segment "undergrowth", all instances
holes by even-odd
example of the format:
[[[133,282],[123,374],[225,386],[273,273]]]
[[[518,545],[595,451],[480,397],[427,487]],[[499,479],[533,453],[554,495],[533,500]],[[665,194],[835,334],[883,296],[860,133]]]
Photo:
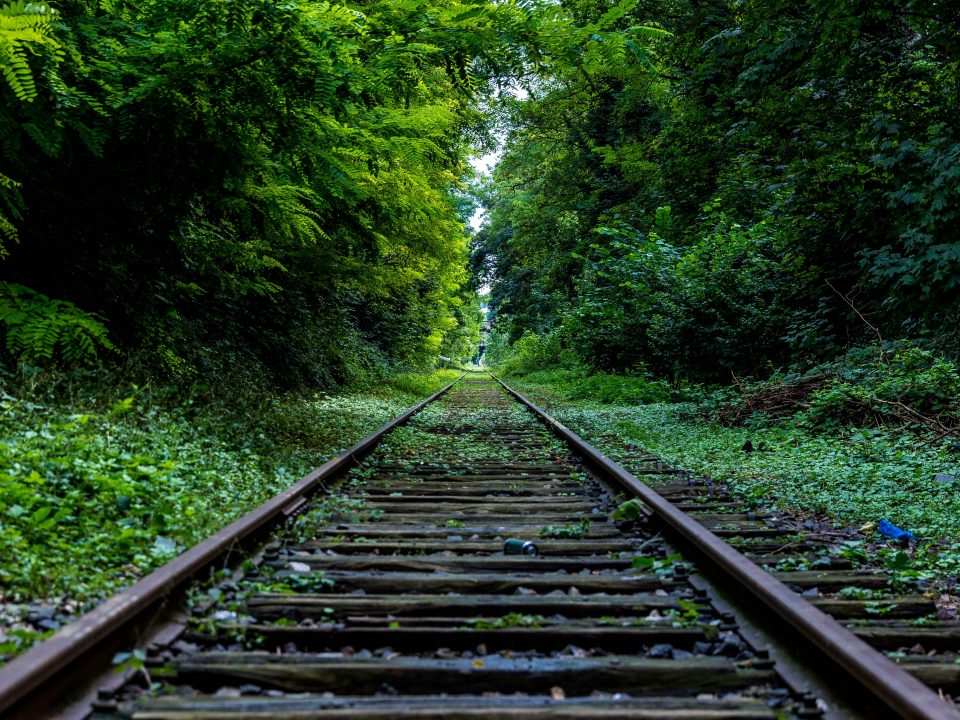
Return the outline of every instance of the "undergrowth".
[[[956,366],[914,348],[892,347],[879,358],[876,350],[849,354],[830,366],[832,379],[815,387],[778,418],[762,412],[745,413],[732,425],[722,412],[742,401],[744,394],[776,391],[776,383],[795,382],[797,376],[719,390],[684,388],[681,402],[628,392],[633,382],[645,387],[650,381],[611,375],[593,375],[596,392],[591,395],[581,376],[561,371],[531,374],[511,380],[516,387],[544,405],[571,429],[616,457],[625,443],[641,447],[676,467],[729,482],[736,496],[759,505],[775,505],[804,515],[827,516],[842,524],[860,525],[885,519],[916,534],[918,542],[912,557],[917,566],[944,575],[960,572],[960,477],[960,447],[955,436],[942,430],[951,426],[957,403]]]
[[[872,427],[894,426],[935,433],[941,438],[960,438],[960,370],[955,362],[909,342],[897,341],[868,347],[852,349],[832,362],[820,364],[801,373],[779,373],[761,382],[743,383],[738,380],[736,386],[713,394],[714,408],[705,402],[706,410],[715,409],[717,418],[732,424],[741,423],[756,414],[763,419],[790,418],[807,427],[831,431],[849,426]]]
[[[588,400],[603,404],[640,404],[681,400],[688,396],[685,390],[675,388],[663,380],[655,380],[644,374],[620,374],[590,373],[583,369],[554,369],[534,372],[522,376],[505,374],[505,378],[509,381],[511,377],[522,377],[523,382],[532,385],[542,385],[551,387],[555,393],[566,400]]]
[[[136,387],[105,389],[106,383],[57,375],[4,377],[0,395],[0,602],[61,602],[65,597],[84,607],[130,583],[241,515],[459,375],[451,370],[431,374],[399,374],[370,387],[333,396],[322,394],[272,395],[253,392],[218,396],[204,389],[186,395],[162,388]]]

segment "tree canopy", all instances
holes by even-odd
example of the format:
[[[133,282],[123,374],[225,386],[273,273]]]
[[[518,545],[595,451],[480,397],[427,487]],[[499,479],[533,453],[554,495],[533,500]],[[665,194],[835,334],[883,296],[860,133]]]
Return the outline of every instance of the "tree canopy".
[[[561,7],[550,4],[403,0],[349,3],[150,0],[135,4],[124,2],[11,3],[0,10],[0,61],[6,82],[0,119],[2,230],[6,251],[5,274],[20,284],[105,319],[112,335],[129,348],[143,348],[168,375],[183,377],[257,367],[282,382],[336,382],[379,362],[420,363],[439,354],[466,355],[476,340],[480,314],[466,262],[468,237],[463,225],[472,203],[464,192],[468,155],[487,141],[486,119],[474,106],[478,94],[516,72],[542,72],[554,62],[574,62],[588,68],[627,46],[605,41],[604,20],[579,27]],[[8,338],[23,336],[22,291],[6,284],[0,304]],[[57,346],[52,328],[38,328],[48,340],[39,353],[8,341],[8,351],[23,361],[77,352],[63,334]]]
[[[960,193],[960,142],[956,120],[960,99],[960,10],[949,5],[918,2],[748,2],[638,2],[620,19],[623,26],[660,21],[671,37],[655,41],[651,67],[610,65],[587,75],[571,72],[532,86],[532,96],[502,108],[511,135],[493,181],[483,191],[491,219],[474,245],[474,265],[491,280],[501,347],[526,333],[552,334],[589,366],[617,370],[649,365],[664,375],[714,380],[835,354],[849,343],[916,337],[956,356],[960,262],[957,204]],[[602,3],[568,3],[576,17],[592,17],[603,11]]]
[[[467,357],[475,351],[481,319],[476,289],[489,282],[499,348],[529,333],[554,340],[590,367],[619,370],[648,365],[665,375],[710,379],[826,355],[863,337],[918,337],[955,351],[960,252],[957,240],[960,148],[955,119],[960,103],[960,12],[949,5],[920,3],[585,0],[381,0],[343,3],[183,0],[69,0],[56,4],[18,0],[0,7],[0,236],[4,251],[0,312],[8,360],[36,363],[136,355],[173,380],[255,374],[277,384],[337,384],[383,364],[427,364],[439,355]],[[471,185],[470,156],[493,147],[498,134],[505,136],[504,155],[491,182]],[[489,218],[473,241],[464,224],[479,202]]]

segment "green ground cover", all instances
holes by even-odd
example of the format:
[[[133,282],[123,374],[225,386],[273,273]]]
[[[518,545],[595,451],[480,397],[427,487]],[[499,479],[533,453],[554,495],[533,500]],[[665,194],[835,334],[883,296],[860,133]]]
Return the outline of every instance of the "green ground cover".
[[[225,400],[208,395],[175,398],[151,388],[88,392],[94,385],[58,378],[32,384],[8,378],[0,396],[0,603],[48,602],[80,610],[131,582],[259,504],[324,461],[459,375],[451,370],[431,374],[394,375],[372,387],[337,394],[266,395],[253,392]]]
[[[710,420],[703,408],[712,398],[695,390],[685,390],[686,400],[662,400],[667,387],[634,376],[595,375],[588,380],[573,370],[532,374],[508,380],[519,390],[539,402],[574,431],[616,457],[623,443],[632,443],[656,455],[676,467],[730,482],[735,494],[758,505],[773,505],[807,516],[826,516],[839,523],[858,526],[885,519],[916,534],[918,542],[914,555],[916,566],[945,575],[960,572],[960,483],[937,481],[936,474],[960,476],[960,454],[950,442],[936,441],[936,436],[892,426],[866,428],[853,426],[805,427],[795,418],[760,420],[735,428]],[[643,404],[643,399],[659,395],[661,399]],[[754,451],[742,450],[749,439]],[[869,539],[883,539],[874,533]]]

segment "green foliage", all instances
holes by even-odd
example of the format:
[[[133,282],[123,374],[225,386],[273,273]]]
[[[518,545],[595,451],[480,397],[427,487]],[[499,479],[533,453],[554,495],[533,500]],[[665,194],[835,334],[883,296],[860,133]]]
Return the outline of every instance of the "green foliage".
[[[676,247],[659,235],[669,231],[670,208],[659,208],[656,223],[646,236],[627,226],[599,226],[594,232],[606,241],[592,243],[584,254],[574,253],[573,257],[584,264],[569,311],[560,315],[561,330],[546,334],[544,338],[564,336],[587,366],[610,370],[650,365],[664,374],[726,379],[730,368],[755,372],[757,359],[776,357],[787,329],[785,300],[791,293],[793,278],[782,269],[782,255],[765,221],[746,229],[731,221],[717,206],[707,206],[702,238],[687,248]],[[556,366],[559,353],[531,353],[532,334],[528,331],[512,345],[512,356],[500,362],[515,374]]]
[[[919,430],[927,430],[960,426],[960,372],[955,362],[909,342],[900,342],[852,349],[840,358],[817,369],[818,374],[829,378],[822,387],[811,394],[797,410],[797,421],[806,426],[833,429],[851,424],[868,425],[905,424]]]
[[[521,375],[539,370],[546,370],[571,366],[576,363],[572,354],[564,348],[559,334],[553,333],[540,336],[527,332],[506,348],[502,348],[495,339],[486,354],[486,361],[504,375],[509,376]]]
[[[28,288],[11,283],[0,283],[0,325],[3,329],[5,349],[16,362],[34,365],[49,365],[58,360],[69,366],[95,363],[101,351],[112,351],[116,349],[109,339],[106,328],[97,318],[66,301],[53,300]]]
[[[6,244],[16,242],[19,237],[17,229],[13,222],[3,211],[7,212],[14,218],[18,217],[19,196],[15,194],[20,185],[10,178],[0,174],[0,260],[7,254]]]
[[[877,135],[873,143],[877,153],[870,158],[878,173],[887,181],[884,196],[896,222],[892,229],[898,233],[888,245],[863,250],[861,264],[872,286],[892,290],[884,303],[898,310],[898,314],[909,313],[920,319],[938,319],[940,303],[949,302],[960,287],[960,243],[952,242],[945,234],[958,226],[960,218],[955,201],[960,175],[960,141],[952,127],[929,117],[927,127],[914,127],[907,137],[899,122],[886,112],[872,119],[872,127]]]
[[[419,364],[431,363],[447,331],[458,324],[450,313],[462,284],[465,241],[450,194],[461,164],[456,91],[437,65],[443,49],[367,38],[367,30],[402,31],[413,10],[377,19],[387,8],[367,8],[367,15],[343,6],[247,2],[225,13],[220,5],[157,0],[136,7],[109,6],[92,15],[76,5],[63,14],[64,84],[46,76],[44,90],[29,109],[5,108],[0,121],[17,178],[23,184],[28,232],[10,258],[9,271],[26,285],[52,291],[51,277],[59,278],[71,300],[101,308],[128,344],[158,348],[158,365],[187,380],[198,372],[224,376],[243,369],[274,370],[274,380],[332,385],[354,379],[355,370],[312,350],[321,335],[347,334],[359,357],[383,365],[383,359]],[[410,73],[391,78],[396,62],[410,62]],[[391,326],[410,327],[411,333],[387,338]],[[428,60],[418,67],[412,60],[423,52]]]
[[[195,395],[184,396],[162,388],[117,389],[117,379],[102,372],[88,377],[67,376],[57,372],[6,380],[0,401],[0,580],[10,601],[65,595],[86,605],[115,591],[279,492],[325,458],[338,453],[450,380],[451,373],[400,379],[396,387],[386,380],[374,391],[353,392],[335,397],[309,394],[290,396],[268,395],[258,392],[213,402],[201,387]],[[332,495],[329,503],[318,506],[316,522],[335,512],[361,512]],[[288,578],[288,584],[321,582],[313,573],[302,580]]]
[[[475,361],[481,340],[481,329],[484,319],[481,309],[479,296],[471,289],[465,288],[453,309],[454,318],[457,323],[446,332],[439,354],[463,364]]]
[[[645,556],[635,556],[631,564],[634,569],[655,574],[662,577],[671,574],[676,569],[687,570],[692,566],[688,563],[683,561],[682,555],[677,554],[673,554],[662,558],[656,558]]]
[[[879,556],[884,568],[890,577],[889,584],[894,591],[900,593],[915,592],[935,577],[935,573],[928,568],[922,567],[922,563],[916,562],[914,558],[902,550],[890,548],[883,549]]]
[[[592,373],[580,368],[569,370],[544,370],[531,372],[522,376],[523,383],[549,385],[554,393],[566,400],[588,400],[605,404],[641,404],[684,399],[685,391],[670,386],[663,380],[654,379],[647,374],[637,371],[627,374]]]
[[[7,278],[101,312],[120,344],[145,356],[156,372],[178,382],[227,382],[252,375],[267,385],[330,387],[369,380],[400,367],[433,368],[440,354],[460,360],[476,355],[480,322],[474,283],[466,271],[469,210],[463,192],[472,146],[489,143],[491,120],[479,112],[476,97],[514,74],[593,73],[611,64],[633,67],[650,63],[645,47],[666,33],[629,18],[632,0],[614,5],[598,18],[579,18],[560,5],[437,0],[429,4],[387,1],[341,4],[239,0],[226,8],[217,1],[149,0],[137,4],[65,5],[57,16],[56,43],[45,33],[40,4],[6,5],[0,39],[0,67],[14,67],[15,90],[34,99],[0,108],[1,171],[23,187],[0,181],[0,233],[9,240],[16,220],[22,235],[6,263]],[[24,76],[23,54],[42,51],[42,71]]]
[[[571,400],[590,399],[601,403],[616,404],[640,404],[665,401],[682,398],[684,394],[663,381],[635,371],[637,373],[618,375],[601,373],[589,374],[584,377],[574,378],[563,391],[566,398]],[[529,380],[535,382],[535,376],[528,376]]]
[[[147,665],[147,655],[146,651],[140,648],[136,648],[131,651],[125,651],[116,653],[112,659],[112,664],[116,672],[121,673],[132,672],[136,674],[142,673],[144,676],[148,685],[152,684]]]
[[[14,656],[52,635],[54,631],[39,632],[26,628],[11,627],[5,629],[3,639],[0,643],[0,663],[5,662],[7,658]]]
[[[38,93],[28,58],[30,54],[43,55],[46,62],[45,70],[53,76],[53,69],[61,57],[60,47],[51,34],[56,11],[44,3],[17,1],[0,6],[0,73],[19,102],[32,102]],[[20,198],[18,191],[20,184],[0,172],[0,259],[7,254],[6,244],[16,242],[19,237],[14,221],[20,217]]]
[[[576,524],[569,523],[561,526],[549,525],[542,527],[539,532],[540,537],[555,539],[578,539],[590,531],[591,520],[585,518]]]
[[[440,388],[438,383],[448,384],[459,378],[462,373],[456,370],[447,369],[445,370],[438,370],[431,374],[415,373],[410,372],[394,374],[379,380],[374,384],[360,387],[371,392],[386,392],[392,394],[399,393],[411,397],[425,398]]]
[[[842,599],[853,600],[872,600],[882,598],[885,592],[854,586],[848,586],[840,589],[837,593],[837,596]]]
[[[36,53],[43,48],[55,56],[60,47],[52,35],[53,24],[57,14],[55,10],[41,2],[27,2],[23,0],[16,0],[0,6],[0,71],[10,89],[19,101],[33,101],[38,93],[32,71],[28,62],[28,51]]]
[[[619,521],[631,521],[639,519],[646,515],[647,509],[643,502],[638,499],[634,498],[621,503],[612,514],[613,519]]]
[[[526,332],[543,335],[559,328],[582,362],[592,369],[623,371],[642,363],[664,377],[727,382],[736,374],[759,375],[792,363],[821,361],[876,338],[921,338],[956,360],[958,353],[956,286],[960,285],[957,194],[960,189],[960,139],[956,123],[960,51],[953,30],[960,18],[954,10],[914,2],[868,7],[816,0],[797,13],[796,4],[782,1],[715,4],[640,2],[622,11],[625,24],[661,14],[671,38],[650,45],[659,72],[651,77],[644,64],[598,68],[588,76],[562,71],[522,100],[507,97],[498,107],[509,133],[504,154],[491,181],[477,191],[489,217],[473,248],[474,266],[492,283],[491,298],[500,331],[514,342]],[[576,3],[577,13],[593,21],[605,11],[588,3]]]
[[[937,482],[936,474],[960,475],[960,461],[952,445],[918,440],[916,435],[895,427],[867,428],[843,427],[830,432],[799,427],[793,422],[781,425],[757,424],[751,427],[730,427],[703,420],[692,389],[690,402],[610,406],[587,400],[572,402],[562,400],[562,391],[518,381],[518,389],[535,398],[547,394],[552,415],[613,458],[622,457],[625,445],[640,447],[676,467],[731,483],[735,496],[763,507],[773,505],[795,510],[805,515],[825,516],[856,526],[885,519],[914,533],[920,542],[908,566],[895,556],[899,548],[882,553],[894,583],[907,583],[930,578],[929,573],[952,575],[960,571],[960,547],[952,541],[960,531],[960,498],[953,483]],[[877,558],[877,551],[847,545],[841,555],[859,562]],[[935,440],[940,433],[924,431],[925,440]],[[749,439],[755,452],[745,453],[742,448]]]
[[[540,628],[545,621],[544,616],[538,615],[515,613],[509,613],[503,616],[489,619],[481,618],[476,618],[471,620],[471,627],[478,629],[498,629],[521,628]]]
[[[307,573],[296,573],[292,572],[282,576],[282,581],[280,584],[285,586],[287,590],[279,590],[288,594],[299,593],[314,593],[329,592],[335,584],[334,580],[325,576],[322,571]]]
[[[594,232],[609,239],[608,244],[591,243],[589,258],[578,253],[573,256],[585,263],[584,272],[578,281],[577,296],[570,313],[563,321],[581,354],[592,366],[606,369],[632,367],[650,353],[647,346],[652,314],[671,283],[670,276],[679,258],[679,252],[652,230],[645,239],[631,228],[617,228],[600,226]]]

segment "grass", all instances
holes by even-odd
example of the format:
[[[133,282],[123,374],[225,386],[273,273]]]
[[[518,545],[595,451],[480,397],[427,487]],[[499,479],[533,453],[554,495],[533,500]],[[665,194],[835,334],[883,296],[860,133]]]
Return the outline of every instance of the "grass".
[[[406,425],[390,433],[379,448],[380,456],[401,464],[418,461],[429,456],[433,462],[450,465],[457,465],[479,459],[498,459],[509,463],[516,458],[516,449],[498,439],[486,436],[484,432],[493,430],[504,422],[504,409],[486,407],[479,400],[476,405],[459,407],[454,413],[442,402],[428,406]],[[505,411],[519,424],[531,425],[529,414],[518,404]],[[545,441],[551,442],[552,438],[545,434]],[[461,431],[456,433],[448,432],[454,429]]]
[[[944,575],[960,572],[960,483],[939,483],[934,477],[939,473],[960,476],[960,456],[954,447],[897,427],[859,428],[850,426],[821,429],[802,427],[790,419],[780,422],[757,421],[748,427],[728,427],[703,419],[701,399],[689,389],[686,401],[655,401],[642,404],[625,399],[642,395],[645,379],[604,376],[592,382],[605,390],[590,398],[581,379],[564,377],[562,370],[510,380],[519,390],[550,409],[551,413],[584,438],[616,457],[626,443],[639,446],[678,468],[729,482],[736,496],[756,504],[786,508],[803,515],[827,516],[840,523],[858,526],[885,519],[916,534],[919,546],[911,558],[915,566]],[[626,388],[611,401],[611,386]],[[748,439],[756,450],[746,453],[743,448]]]
[[[310,470],[460,375],[452,370],[434,373],[397,375],[371,388],[336,395],[314,394],[264,396],[260,393],[225,401],[207,394],[184,398],[145,387],[105,392],[101,385],[87,395],[86,386],[62,378],[34,387],[9,377],[0,391],[0,604],[45,602],[83,609],[128,584],[271,497]]]
[[[561,394],[565,400],[582,400],[605,404],[634,405],[655,402],[668,402],[682,399],[686,396],[663,381],[654,380],[642,375],[616,375],[601,373],[588,374],[581,370],[571,369],[553,369],[531,373],[523,377],[523,382],[529,386],[546,386]]]

